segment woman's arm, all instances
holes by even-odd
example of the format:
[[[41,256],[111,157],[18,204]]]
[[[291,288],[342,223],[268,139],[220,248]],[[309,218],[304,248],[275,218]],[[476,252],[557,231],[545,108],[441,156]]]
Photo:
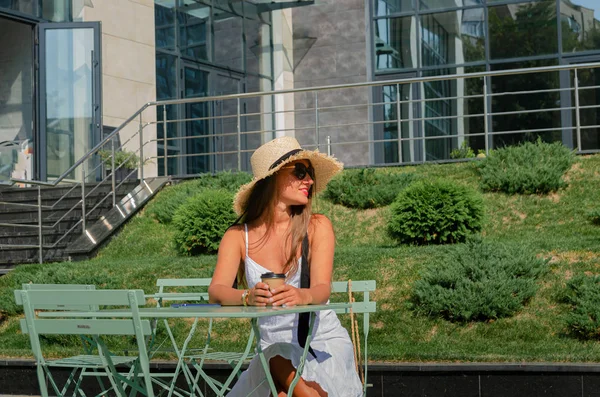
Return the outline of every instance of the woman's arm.
[[[273,290],[273,305],[283,305],[290,306],[304,304],[325,304],[329,298],[331,291],[331,284],[333,269],[333,263],[335,244],[335,237],[331,221],[325,215],[314,214],[311,221],[309,237],[310,245],[310,288],[299,289],[286,285],[277,289]]]
[[[219,246],[217,262],[210,285],[208,289],[210,303],[218,303],[222,305],[243,305],[244,303],[242,299],[244,291],[232,287],[233,283],[236,278],[239,267],[242,261],[242,252],[244,245],[242,233],[239,227],[232,227],[224,235]],[[271,294],[266,287],[259,284],[250,291],[246,301],[251,305],[264,306]]]
[[[235,279],[241,262],[240,233],[239,228],[234,227],[227,230],[223,237],[219,246],[217,262],[210,285],[208,289],[210,303],[218,303],[222,305],[239,305],[243,304],[242,299],[243,290],[232,288],[233,283]]]

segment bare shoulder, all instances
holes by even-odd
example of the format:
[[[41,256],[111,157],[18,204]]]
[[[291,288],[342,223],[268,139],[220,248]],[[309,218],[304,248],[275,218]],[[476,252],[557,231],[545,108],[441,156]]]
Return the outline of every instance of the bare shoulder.
[[[310,225],[310,229],[311,227],[313,233],[317,234],[324,233],[333,233],[333,227],[332,223],[329,218],[325,215],[321,214],[313,214],[311,218]]]
[[[221,244],[233,245],[231,244],[239,244],[243,243],[243,225],[233,225],[227,230],[223,236]]]

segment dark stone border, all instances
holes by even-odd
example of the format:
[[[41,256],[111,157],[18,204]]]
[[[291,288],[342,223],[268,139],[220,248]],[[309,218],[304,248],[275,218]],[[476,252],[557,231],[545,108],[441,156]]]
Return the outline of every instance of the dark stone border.
[[[600,397],[600,364],[515,363],[511,364],[493,363],[435,364],[396,363],[374,363],[369,366],[368,382],[373,385],[368,392],[368,397],[391,396],[414,397],[534,397],[538,396],[551,397]],[[0,394],[39,395],[34,361],[22,359],[0,359]],[[206,365],[207,373],[225,379],[228,366],[223,364],[211,363]],[[152,371],[163,372],[171,372],[175,367],[175,362],[152,362]],[[90,381],[90,393],[96,389],[95,383]],[[208,396],[214,395],[203,385]],[[57,377],[67,376],[65,371]]]

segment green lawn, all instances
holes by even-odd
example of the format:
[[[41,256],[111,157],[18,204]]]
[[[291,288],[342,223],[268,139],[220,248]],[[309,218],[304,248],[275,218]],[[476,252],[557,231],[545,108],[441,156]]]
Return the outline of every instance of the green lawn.
[[[540,256],[550,259],[550,271],[540,280],[540,289],[524,310],[511,318],[481,323],[458,324],[416,315],[406,307],[411,287],[421,268],[434,258],[446,254],[448,246],[397,246],[385,233],[386,208],[360,211],[332,205],[323,199],[316,200],[316,210],[326,214],[332,219],[337,233],[337,245],[334,279],[376,279],[378,289],[372,297],[378,304],[377,313],[371,316],[371,332],[369,338],[370,359],[383,361],[453,362],[458,361],[499,362],[543,361],[566,362],[600,362],[600,343],[584,342],[568,336],[563,317],[569,307],[556,301],[557,296],[569,278],[578,273],[600,274],[600,226],[593,225],[586,216],[589,212],[600,207],[600,156],[577,157],[577,162],[567,174],[569,187],[549,196],[511,196],[495,193],[484,194],[486,213],[483,235],[489,239],[527,245]],[[24,282],[91,283],[100,288],[139,288],[153,292],[156,277],[210,277],[216,256],[180,257],[172,244],[173,230],[148,216],[142,210],[95,259],[84,262],[20,266],[0,281],[0,356],[30,356],[28,341],[18,330],[19,313],[14,303],[13,290]],[[447,178],[478,189],[478,177],[473,163],[461,163],[382,169],[378,172],[415,172],[426,178]],[[244,341],[239,336],[246,325],[241,323],[217,322],[215,341],[223,345],[241,346]],[[75,341],[68,339],[48,339],[49,345],[56,355],[67,354],[74,349]],[[182,321],[174,325],[183,331],[190,323]]]

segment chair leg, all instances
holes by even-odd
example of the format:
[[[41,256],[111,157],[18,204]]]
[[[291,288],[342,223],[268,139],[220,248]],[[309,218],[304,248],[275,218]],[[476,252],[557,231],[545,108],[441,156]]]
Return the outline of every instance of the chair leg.
[[[38,380],[40,391],[42,397],[49,397],[48,390],[46,383],[46,379],[44,375],[44,369],[42,365],[38,361],[37,365],[37,369],[36,369]]]

